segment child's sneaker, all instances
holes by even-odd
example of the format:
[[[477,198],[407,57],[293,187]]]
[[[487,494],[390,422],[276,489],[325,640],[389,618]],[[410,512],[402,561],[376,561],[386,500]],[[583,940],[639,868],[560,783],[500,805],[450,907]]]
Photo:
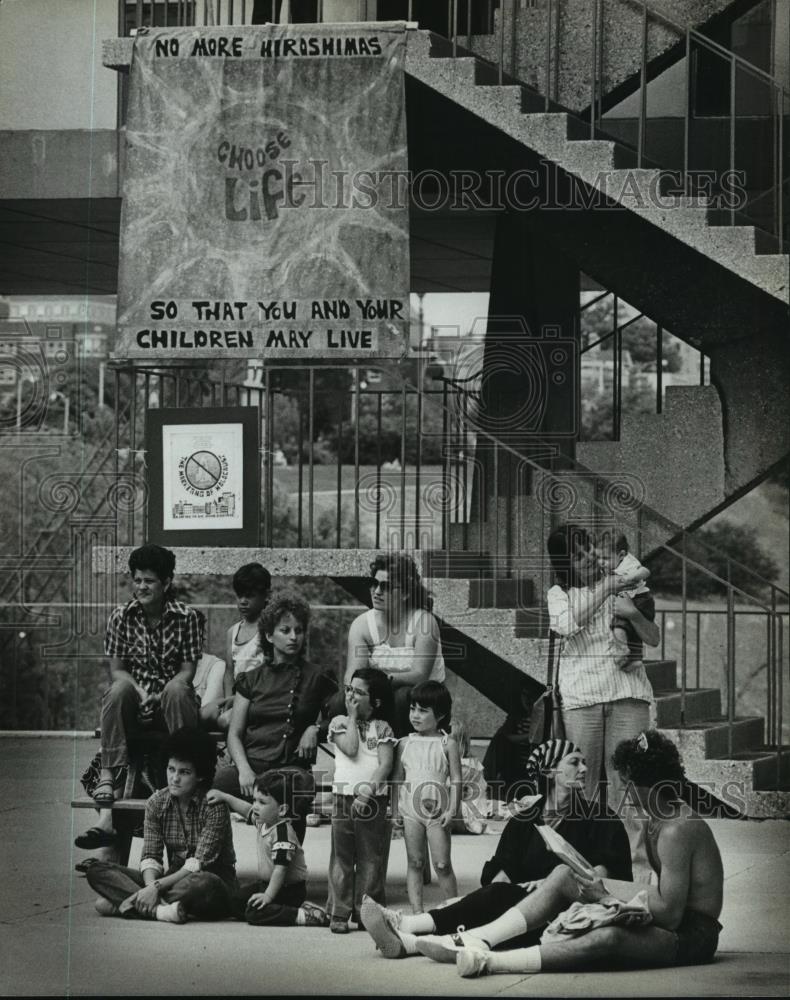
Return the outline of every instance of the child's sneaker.
[[[470,978],[482,976],[488,974],[488,963],[490,952],[470,947],[464,947],[457,953],[456,962],[456,968],[459,975],[464,978]]]
[[[312,926],[325,927],[329,925],[330,921],[326,912],[322,907],[308,901],[301,903],[300,909],[304,915],[305,926]]]
[[[329,923],[331,933],[340,934],[347,934],[350,930],[348,920],[343,918],[332,916]]]
[[[155,920],[162,922],[167,922],[175,924],[182,924],[186,922],[187,918],[180,900],[169,904],[161,904],[157,905],[155,913]]]

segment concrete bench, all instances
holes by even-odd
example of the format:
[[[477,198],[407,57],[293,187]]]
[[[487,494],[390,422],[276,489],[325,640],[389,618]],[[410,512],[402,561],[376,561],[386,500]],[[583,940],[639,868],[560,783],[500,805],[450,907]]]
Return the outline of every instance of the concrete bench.
[[[119,864],[127,865],[132,839],[136,834],[142,836],[142,825],[147,797],[134,797],[133,793],[139,776],[142,761],[139,757],[133,759],[129,766],[123,797],[115,800],[112,806],[101,806],[113,810],[113,825],[118,836]],[[331,796],[332,788],[331,782],[315,780],[312,812],[308,815],[308,825],[314,826],[329,820],[330,810],[326,806],[326,795]],[[95,809],[99,808],[91,796],[86,795],[72,798],[71,809]],[[227,733],[212,731],[211,735],[217,744],[226,742]],[[334,758],[334,751],[322,742],[318,748],[330,757]],[[93,733],[96,738],[100,738],[100,732],[97,728]]]

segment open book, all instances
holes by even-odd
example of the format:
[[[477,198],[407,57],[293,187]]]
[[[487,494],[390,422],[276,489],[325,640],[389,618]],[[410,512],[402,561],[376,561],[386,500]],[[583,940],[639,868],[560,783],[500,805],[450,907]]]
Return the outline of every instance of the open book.
[[[599,877],[590,863],[563,837],[553,828],[543,825],[535,826],[550,851],[582,878],[590,880]],[[647,885],[629,881],[607,878],[602,878],[604,886],[612,896],[624,902],[630,902],[639,891],[646,889]]]
[[[551,851],[575,872],[583,878],[590,880],[598,877],[592,865],[567,841],[554,828],[538,824],[535,828],[543,839],[547,847]]]

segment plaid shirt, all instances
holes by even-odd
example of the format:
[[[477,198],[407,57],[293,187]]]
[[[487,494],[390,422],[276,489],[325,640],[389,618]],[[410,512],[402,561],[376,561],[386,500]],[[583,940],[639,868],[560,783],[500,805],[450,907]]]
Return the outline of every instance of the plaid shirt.
[[[160,621],[153,628],[149,627],[143,610],[136,598],[114,609],[108,621],[104,647],[106,656],[123,660],[134,680],[150,694],[160,693],[168,681],[180,671],[183,662],[197,663],[202,651],[201,630],[201,614],[197,610],[171,598],[167,600]]]
[[[235,859],[229,810],[226,803],[208,804],[204,792],[196,792],[189,801],[183,821],[177,802],[166,787],[154,793],[146,803],[144,827],[144,840],[140,870],[153,869],[163,875],[163,849],[167,849],[169,871],[173,872],[185,867],[192,872],[207,871],[214,873],[228,883],[235,880]]]

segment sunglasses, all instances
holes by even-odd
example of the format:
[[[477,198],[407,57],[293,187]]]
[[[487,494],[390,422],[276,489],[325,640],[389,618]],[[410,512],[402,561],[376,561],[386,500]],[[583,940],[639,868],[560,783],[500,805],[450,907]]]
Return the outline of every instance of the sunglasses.
[[[391,583],[390,581],[382,581],[371,577],[369,584],[371,591],[379,590],[382,594],[386,594],[397,585]]]

